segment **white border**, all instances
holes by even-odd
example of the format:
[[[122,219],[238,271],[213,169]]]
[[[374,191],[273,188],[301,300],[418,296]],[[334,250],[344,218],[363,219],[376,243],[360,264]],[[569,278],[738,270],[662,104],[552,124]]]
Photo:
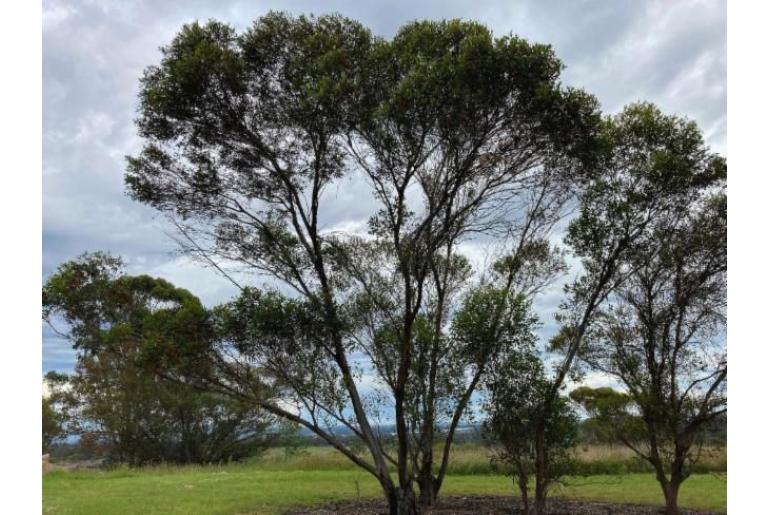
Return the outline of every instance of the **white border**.
[[[729,200],[729,312],[728,345],[731,357],[729,433],[729,508],[732,513],[758,513],[766,503],[767,429],[765,423],[766,395],[770,361],[766,308],[770,291],[767,276],[767,211],[770,204],[770,170],[765,153],[768,146],[768,58],[770,9],[768,2],[733,1],[728,4],[728,152],[730,159]],[[0,308],[3,322],[4,368],[2,375],[3,421],[0,438],[5,466],[0,469],[3,487],[2,511],[8,513],[40,512],[40,413],[39,409],[41,348],[40,344],[41,222],[42,159],[41,152],[41,3],[23,1],[6,5],[0,23],[0,35],[3,52],[3,79],[0,83],[3,199],[0,203],[3,239],[2,268],[5,281]]]
[[[768,210],[770,206],[770,168],[767,157],[769,132],[767,124],[770,113],[768,98],[769,80],[767,53],[770,43],[768,24],[770,17],[770,5],[766,2],[733,2],[728,3],[728,111],[729,129],[727,143],[729,161],[728,186],[728,347],[730,355],[728,429],[728,511],[734,513],[758,513],[767,511],[768,420],[767,413],[767,391],[770,374],[770,347],[768,343],[768,295],[770,288],[768,277]]]
[[[41,488],[41,452],[40,365],[41,361],[40,300],[42,253],[41,229],[42,223],[42,80],[41,73],[42,51],[42,10],[40,1],[5,3],[0,22],[0,47],[2,51],[2,79],[0,83],[0,146],[2,150],[0,218],[2,225],[2,250],[0,254],[3,285],[0,303],[2,326],[2,371],[0,375],[3,411],[0,438],[4,467],[0,467],[0,480],[3,492],[0,509],[3,513],[40,513],[42,509]]]

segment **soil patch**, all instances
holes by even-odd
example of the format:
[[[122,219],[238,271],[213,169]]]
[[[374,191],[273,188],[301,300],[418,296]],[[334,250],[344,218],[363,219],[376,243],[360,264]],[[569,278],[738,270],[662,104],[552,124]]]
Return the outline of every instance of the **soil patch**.
[[[423,512],[427,515],[508,515],[521,513],[520,506],[515,498],[502,496],[450,496],[443,498],[433,507]],[[556,499],[555,498],[548,501],[548,515],[644,515],[659,514],[663,512],[662,506],[607,503]],[[285,515],[387,515],[387,506],[382,500],[367,500],[329,503],[318,507],[293,509],[285,513]],[[691,510],[681,510],[681,515],[719,515],[715,512]]]

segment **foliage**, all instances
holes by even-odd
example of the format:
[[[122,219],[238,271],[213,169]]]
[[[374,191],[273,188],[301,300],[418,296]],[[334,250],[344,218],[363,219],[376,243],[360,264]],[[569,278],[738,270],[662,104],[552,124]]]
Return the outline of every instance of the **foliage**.
[[[196,297],[164,281],[144,276],[135,277],[123,275],[120,259],[96,252],[64,264],[47,281],[43,290],[44,316],[49,320],[57,319],[70,327],[68,338],[79,352],[75,373],[69,377],[58,374],[47,375],[53,390],[51,399],[61,405],[66,415],[68,433],[80,434],[81,440],[108,446],[111,460],[135,465],[154,462],[194,463],[224,461],[254,455],[265,447],[265,433],[269,421],[257,407],[223,396],[197,390],[185,377],[186,363],[179,359],[180,369],[167,369],[160,375],[147,365],[162,353],[200,347],[211,333],[208,314]]]

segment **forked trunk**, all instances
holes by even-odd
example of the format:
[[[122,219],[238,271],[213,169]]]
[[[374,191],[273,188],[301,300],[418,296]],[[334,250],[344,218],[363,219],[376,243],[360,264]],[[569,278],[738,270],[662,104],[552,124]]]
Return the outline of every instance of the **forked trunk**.
[[[665,502],[665,515],[679,515],[678,500],[678,495],[681,483],[681,480],[677,477],[672,477],[671,481],[660,482],[664,494]]]
[[[419,505],[417,504],[414,492],[411,488],[405,489],[399,487],[395,487],[388,493],[389,515],[419,515],[421,512]]]
[[[429,473],[422,473],[418,481],[419,487],[419,504],[422,506],[432,506],[436,501],[438,490],[438,484],[434,477]]]
[[[668,479],[665,474],[664,468],[660,460],[657,459],[652,462],[656,470],[656,478],[660,485],[664,495],[665,503],[665,515],[679,515],[678,502],[678,495],[680,486],[682,482],[682,477],[680,473],[681,467],[681,463],[673,463],[671,479]]]
[[[665,503],[666,501],[665,512],[666,515],[679,515],[678,502],[678,497],[679,485],[672,482],[670,482],[667,487],[664,487]]]
[[[519,475],[517,477],[517,481],[520,492],[521,513],[524,515],[528,515],[530,507],[529,505],[528,488],[528,476],[524,474],[520,467]]]

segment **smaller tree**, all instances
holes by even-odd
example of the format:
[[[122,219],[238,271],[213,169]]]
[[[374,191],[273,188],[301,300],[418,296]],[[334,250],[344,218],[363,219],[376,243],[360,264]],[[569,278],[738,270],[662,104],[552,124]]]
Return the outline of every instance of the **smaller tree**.
[[[696,124],[674,116],[667,116],[649,103],[630,106],[608,122],[606,134],[609,145],[608,166],[591,184],[582,202],[580,215],[570,225],[568,241],[582,260],[585,274],[568,292],[571,306],[594,304],[589,316],[563,318],[562,332],[551,342],[554,348],[563,349],[592,368],[615,377],[622,384],[644,424],[644,445],[633,445],[634,452],[652,465],[666,501],[666,514],[678,515],[678,489],[690,474],[701,434],[710,423],[727,412],[727,359],[725,341],[726,318],[727,222],[726,180],[727,166],[725,159],[709,151]],[[611,259],[615,283],[601,295],[586,294],[607,269],[606,251],[618,237],[628,243]],[[602,410],[610,408],[602,398]],[[610,412],[619,415],[617,404]]]
[[[494,445],[492,462],[513,478],[520,491],[523,514],[535,513],[539,515],[545,512],[546,498],[549,488],[571,469],[571,450],[577,437],[579,424],[576,414],[565,397],[559,396],[546,412],[545,399],[552,382],[545,375],[543,364],[537,355],[531,350],[511,357],[495,369],[493,376],[488,385],[489,398],[487,410],[489,415],[484,425],[485,438]],[[535,480],[535,494],[534,505],[530,503],[528,482],[533,476]],[[540,430],[544,432],[544,446],[539,450],[535,445]],[[546,465],[538,468],[538,459]]]

